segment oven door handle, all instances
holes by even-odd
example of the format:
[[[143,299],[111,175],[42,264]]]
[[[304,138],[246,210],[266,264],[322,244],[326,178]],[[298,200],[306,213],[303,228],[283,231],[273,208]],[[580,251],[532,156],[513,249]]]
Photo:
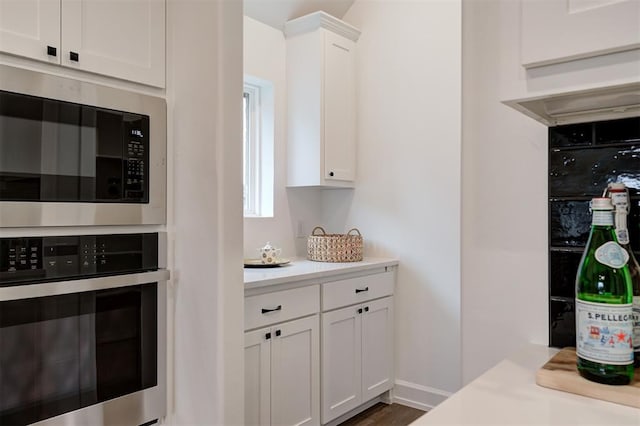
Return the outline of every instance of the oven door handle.
[[[6,287],[0,287],[0,301],[6,301],[50,296],[123,287],[143,284],[155,282],[162,282],[166,281],[170,278],[170,274],[168,270],[159,270],[155,271],[130,274],[126,274],[77,280],[57,281]]]

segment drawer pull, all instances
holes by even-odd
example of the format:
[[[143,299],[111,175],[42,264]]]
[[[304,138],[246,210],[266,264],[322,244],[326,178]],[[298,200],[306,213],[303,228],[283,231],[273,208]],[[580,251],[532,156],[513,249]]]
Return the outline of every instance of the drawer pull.
[[[367,287],[363,288],[365,289],[355,289],[355,292],[356,294],[362,292],[366,292],[370,289]]]
[[[282,310],[282,305],[278,305],[277,307],[272,309],[268,309],[262,308],[261,310],[262,314],[268,313],[271,312],[278,311]]]

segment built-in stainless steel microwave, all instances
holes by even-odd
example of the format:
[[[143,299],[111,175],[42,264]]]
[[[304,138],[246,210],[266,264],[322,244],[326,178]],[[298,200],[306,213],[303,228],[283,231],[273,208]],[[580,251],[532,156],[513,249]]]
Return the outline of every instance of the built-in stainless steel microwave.
[[[0,65],[0,227],[67,226],[90,225],[137,225],[166,223],[166,101],[161,98],[7,66]]]

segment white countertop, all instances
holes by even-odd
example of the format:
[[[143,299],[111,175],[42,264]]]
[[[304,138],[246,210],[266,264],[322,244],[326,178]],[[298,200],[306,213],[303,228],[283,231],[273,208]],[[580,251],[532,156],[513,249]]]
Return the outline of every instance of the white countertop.
[[[535,372],[558,351],[539,345],[530,345],[503,361],[411,424],[412,426],[423,425],[536,425],[605,425],[609,426],[640,425],[640,409],[615,404],[538,386],[535,382]]]
[[[363,271],[397,265],[399,260],[388,258],[369,258],[365,257],[363,261],[355,262],[335,263],[310,261],[303,258],[293,258],[289,264],[271,268],[244,268],[244,277],[245,289],[252,289],[297,281],[316,279],[321,279],[337,275]]]

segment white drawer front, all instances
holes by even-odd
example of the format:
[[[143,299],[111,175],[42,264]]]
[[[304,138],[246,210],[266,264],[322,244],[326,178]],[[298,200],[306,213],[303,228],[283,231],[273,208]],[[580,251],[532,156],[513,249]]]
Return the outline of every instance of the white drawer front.
[[[323,294],[322,310],[325,311],[362,302],[376,298],[392,295],[394,286],[394,272],[390,271],[387,272],[343,280],[322,284],[322,296]]]
[[[319,294],[319,284],[310,286],[247,297],[245,299],[245,330],[261,327],[280,322],[313,314],[319,312],[320,301]]]

